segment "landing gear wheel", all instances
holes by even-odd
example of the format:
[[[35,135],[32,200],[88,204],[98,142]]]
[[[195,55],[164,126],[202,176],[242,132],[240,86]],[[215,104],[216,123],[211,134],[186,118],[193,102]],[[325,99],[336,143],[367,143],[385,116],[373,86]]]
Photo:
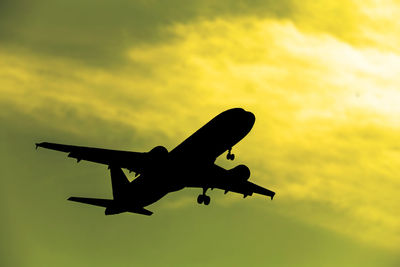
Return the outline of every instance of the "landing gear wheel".
[[[210,200],[211,200],[209,196],[205,196],[204,199],[204,205],[209,205],[210,204]]]
[[[205,202],[204,195],[200,194],[197,199],[197,203],[199,204],[203,204],[204,200]]]
[[[227,154],[226,158],[229,160],[234,160],[235,159],[235,155],[233,154]]]
[[[235,155],[231,153],[231,149],[229,149],[228,152],[227,156],[225,157],[229,160],[234,160],[235,156]]]

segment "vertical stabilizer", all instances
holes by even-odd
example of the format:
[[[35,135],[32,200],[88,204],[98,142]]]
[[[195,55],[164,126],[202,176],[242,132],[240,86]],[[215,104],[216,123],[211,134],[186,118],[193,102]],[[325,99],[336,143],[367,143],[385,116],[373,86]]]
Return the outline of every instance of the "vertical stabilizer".
[[[116,201],[120,196],[120,193],[123,189],[125,187],[129,184],[129,181],[124,173],[120,167],[112,166],[110,166],[110,170],[112,186],[113,196]]]

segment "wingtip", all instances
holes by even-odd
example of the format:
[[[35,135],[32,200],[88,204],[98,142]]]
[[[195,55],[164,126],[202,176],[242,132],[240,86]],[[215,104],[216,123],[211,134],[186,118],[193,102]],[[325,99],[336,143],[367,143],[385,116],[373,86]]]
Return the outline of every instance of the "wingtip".
[[[38,149],[38,147],[42,147],[44,143],[45,142],[41,142],[39,143],[35,143],[35,148]]]

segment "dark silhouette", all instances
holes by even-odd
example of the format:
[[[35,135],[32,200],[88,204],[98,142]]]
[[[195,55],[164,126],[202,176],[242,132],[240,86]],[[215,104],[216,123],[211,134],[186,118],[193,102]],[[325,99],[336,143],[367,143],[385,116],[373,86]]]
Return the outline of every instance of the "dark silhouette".
[[[231,148],[249,133],[255,122],[255,115],[240,108],[235,108],[222,112],[171,151],[162,146],[158,146],[149,151],[144,153],[75,146],[44,142],[36,144],[36,148],[41,147],[69,153],[68,157],[74,158],[78,161],[85,160],[108,165],[110,170],[113,195],[113,199],[102,199],[78,197],[70,197],[69,200],[104,207],[106,215],[128,212],[150,215],[153,213],[143,208],[161,199],[166,194],[188,187],[202,188],[202,192],[197,199],[197,203],[208,205],[211,198],[205,194],[207,190],[216,188],[224,190],[226,195],[228,191],[239,193],[246,197],[255,193],[271,197],[271,201],[276,193],[248,181],[250,174],[249,168],[243,164],[228,170],[214,164],[217,157],[228,150],[227,159],[233,160],[235,155],[231,153]],[[130,183],[121,168],[127,169],[136,173],[136,178]]]

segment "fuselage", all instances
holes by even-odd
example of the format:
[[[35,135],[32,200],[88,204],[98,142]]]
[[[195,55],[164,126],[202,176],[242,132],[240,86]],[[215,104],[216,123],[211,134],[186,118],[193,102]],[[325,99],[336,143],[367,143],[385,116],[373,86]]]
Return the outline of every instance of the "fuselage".
[[[123,202],[126,205],[130,205],[143,207],[151,204],[157,201],[170,192],[181,190],[188,185],[185,182],[188,175],[199,177],[206,175],[207,169],[212,167],[217,157],[226,151],[229,150],[249,133],[255,122],[255,117],[253,113],[244,110],[240,108],[235,108],[223,112],[219,114],[171,151],[170,151],[166,162],[147,170],[136,179],[130,183],[124,195]]]

